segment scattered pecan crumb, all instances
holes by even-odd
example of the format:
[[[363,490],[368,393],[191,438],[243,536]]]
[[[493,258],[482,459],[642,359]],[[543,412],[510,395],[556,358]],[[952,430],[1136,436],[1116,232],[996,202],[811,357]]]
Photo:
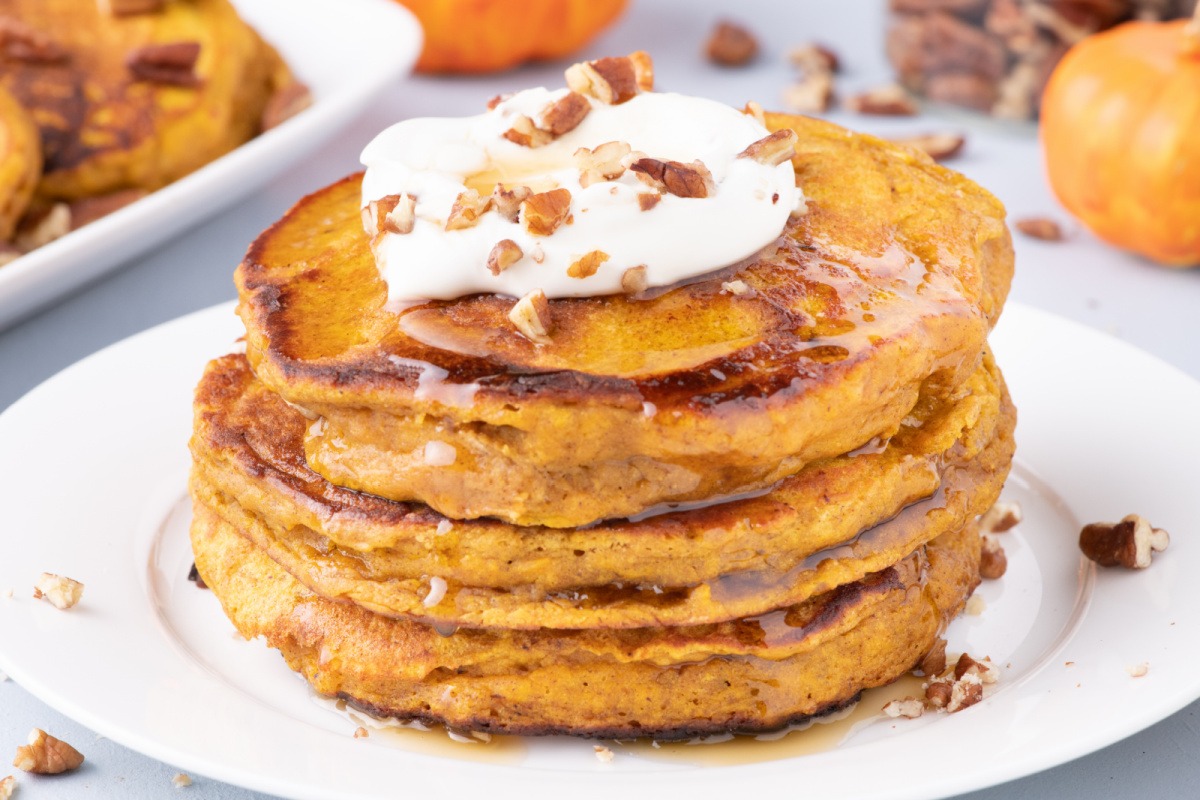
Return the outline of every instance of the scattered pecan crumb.
[[[891,138],[894,143],[917,149],[927,154],[936,161],[942,161],[950,159],[960,154],[965,145],[966,140],[963,134],[941,132]]]
[[[998,678],[998,671],[989,658],[978,660],[966,653],[962,653],[957,660],[954,669],[954,676],[957,681],[968,675],[976,675],[982,683],[987,684],[995,683]]]
[[[1102,566],[1121,566],[1131,569],[1143,569],[1150,566],[1153,553],[1165,550],[1169,544],[1170,536],[1165,530],[1154,528],[1141,516],[1132,513],[1117,523],[1095,523],[1085,526],[1080,533],[1079,547],[1086,557]]]
[[[934,642],[930,650],[922,659],[920,663],[920,669],[923,674],[927,676],[935,676],[941,674],[947,667],[946,648],[947,643],[945,639],[938,638]]]
[[[643,265],[629,268],[623,272],[621,280],[621,287],[623,291],[629,294],[637,294],[646,290],[648,286],[647,268]]]
[[[708,40],[705,49],[708,59],[718,65],[734,67],[747,65],[754,60],[758,53],[759,47],[757,39],[746,27],[728,20],[722,20],[717,23]]]
[[[84,761],[83,755],[73,747],[37,728],[29,733],[28,744],[18,748],[12,765],[26,772],[41,774],[57,774],[78,768]]]
[[[911,697],[904,697],[906,698],[893,700],[889,702],[882,708],[882,712],[887,716],[891,718],[896,718],[903,717],[913,719],[918,718],[923,715],[925,708],[924,702],[917,698]]]
[[[952,684],[950,697],[945,707],[947,712],[955,713],[980,702],[983,698],[983,682],[978,675],[968,672]]]
[[[193,783],[192,779],[185,773],[180,772],[176,774],[172,779],[172,784],[176,789],[190,787]]]
[[[488,270],[494,275],[498,275],[519,261],[525,255],[519,245],[511,239],[504,239],[497,243],[489,253],[486,264]]]
[[[808,73],[799,81],[790,85],[784,89],[782,100],[786,108],[799,113],[819,113],[828,111],[833,101],[834,91],[832,74],[826,72]]]
[[[33,595],[35,599],[45,599],[57,608],[63,610],[71,608],[79,602],[84,588],[84,584],[69,578],[50,573],[42,573],[35,585]]]
[[[866,91],[850,97],[846,101],[846,108],[859,114],[894,116],[911,116],[918,113],[918,107],[907,91],[899,85],[890,84]]]
[[[274,92],[265,104],[260,121],[260,127],[262,131],[270,130],[278,126],[312,106],[313,100],[312,94],[308,86],[298,81],[292,81]]]
[[[369,737],[369,731],[364,727],[360,726],[355,729],[353,733],[353,738],[357,739]]]
[[[570,212],[572,198],[568,190],[560,188],[544,192],[532,194],[520,203],[520,217],[527,231],[534,235],[549,236],[565,222]]]
[[[1017,229],[1025,235],[1039,240],[1057,242],[1062,240],[1064,236],[1061,226],[1054,220],[1044,217],[1029,217],[1016,220],[1014,224]]]
[[[504,138],[520,146],[533,148],[548,144],[553,138],[549,132],[538,127],[530,117],[523,115],[519,115],[514,118],[512,127],[502,134]]]
[[[520,204],[532,194],[532,190],[525,186],[506,187],[501,184],[496,184],[491,195],[492,205],[499,214],[510,222],[516,222],[520,209]]]
[[[565,71],[566,83],[572,91],[595,98],[603,103],[612,105],[622,103],[637,95],[641,91],[650,91],[653,83],[653,65],[648,55],[641,51],[624,57],[610,57],[574,64]]]
[[[594,745],[593,748],[597,759],[602,762],[607,763],[612,762],[614,758],[614,753],[610,748],[600,745]]]
[[[487,110],[493,110],[501,103],[509,99],[513,96],[511,93],[501,93],[503,94],[498,94],[489,99],[486,105]]]
[[[482,198],[475,189],[466,189],[456,197],[446,221],[445,226],[446,231],[457,230],[475,226],[478,222],[480,217],[490,207],[490,196]]]
[[[15,61],[37,64],[53,64],[65,62],[69,57],[67,51],[47,35],[10,16],[0,16],[0,55]]]
[[[58,202],[38,214],[28,215],[21,220],[13,242],[19,251],[28,252],[43,246],[64,236],[72,230],[72,211],[67,203]]]
[[[543,291],[539,289],[529,293],[517,301],[509,313],[509,318],[519,332],[532,341],[539,343],[547,343],[551,341],[549,335],[553,330],[551,313],[548,301]]]
[[[164,5],[164,0],[97,0],[101,12],[116,17],[160,12]]]
[[[193,562],[187,576],[187,579],[195,584],[198,589],[206,589],[208,588],[198,570],[197,565]]]
[[[600,266],[609,259],[609,255],[603,251],[595,250],[586,254],[582,257],[571,264],[567,271],[569,277],[582,279],[594,275]]]
[[[632,152],[627,142],[611,141],[597,145],[593,150],[582,146],[573,154],[576,165],[580,171],[580,185],[586,187],[598,182],[615,180],[623,175],[626,169],[625,158]]]
[[[795,154],[795,146],[798,140],[796,133],[790,129],[782,129],[752,143],[738,154],[737,158],[749,158],[760,163],[771,166],[776,166],[791,159]]]
[[[998,501],[980,518],[979,527],[984,533],[1001,533],[1010,530],[1022,521],[1023,515],[1021,507],[1018,503]]]
[[[674,161],[663,161],[651,158],[640,158],[629,167],[644,183],[682,198],[707,198],[715,191],[715,184],[709,171],[703,163],[697,160],[690,164]]]
[[[591,110],[591,105],[583,95],[574,91],[570,91],[542,112],[538,127],[547,132],[555,138],[573,130],[578,126]]]
[[[200,53],[201,45],[195,41],[179,41],[166,43],[146,45],[136,48],[127,54],[125,62],[127,68],[136,80],[180,87],[196,87],[200,81],[194,70]]]
[[[17,785],[16,778],[10,775],[0,779],[0,800],[10,800],[15,792]]]
[[[638,206],[641,211],[649,211],[659,204],[662,198],[662,194],[655,192],[642,192],[637,195]]]
[[[840,70],[840,60],[836,52],[827,46],[817,43],[806,43],[792,48],[788,53],[788,59],[791,64],[807,73],[822,72],[834,73]]]
[[[976,616],[981,615],[986,608],[986,603],[981,596],[975,594],[970,597],[967,602],[964,609],[964,613],[970,616]]]
[[[1127,671],[1130,676],[1134,678],[1141,678],[1148,674],[1149,668],[1149,662],[1144,662],[1127,668]]]
[[[722,282],[721,287],[722,291],[738,296],[747,294],[750,290],[749,286],[744,281],[736,279],[732,281]]]
[[[1005,574],[1007,567],[1007,559],[1004,550],[998,541],[993,536],[985,535],[982,538],[982,544],[980,568],[980,576],[985,579],[990,580],[998,579]]]

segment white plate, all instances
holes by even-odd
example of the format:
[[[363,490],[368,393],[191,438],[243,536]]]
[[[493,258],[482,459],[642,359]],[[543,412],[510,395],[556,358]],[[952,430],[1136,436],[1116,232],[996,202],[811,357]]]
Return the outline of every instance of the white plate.
[[[1200,549],[1188,532],[1200,529],[1200,507],[1194,502],[1200,471],[1200,384],[1147,355],[1081,326],[1027,308],[1011,307],[993,338],[1020,411],[1018,468],[1005,493],[1025,505],[1026,521],[1005,539],[1011,567],[1005,577],[980,588],[988,606],[980,616],[961,618],[950,630],[951,648],[989,654],[1005,668],[996,692],[964,713],[866,724],[837,733],[846,740],[828,749],[808,747],[804,736],[734,748],[675,747],[673,753],[618,746],[614,762],[600,763],[588,743],[565,739],[527,741],[511,746],[445,744],[438,734],[350,736],[357,723],[312,701],[306,686],[265,645],[237,641],[212,596],[188,584],[187,503],[183,503],[192,388],[206,359],[227,350],[242,328],[226,304],[150,330],[88,358],[38,387],[0,417],[0,589],[15,587],[15,598],[0,601],[0,668],[52,706],[110,738],[191,772],[292,798],[378,798],[404,796],[611,797],[626,794],[726,798],[747,788],[792,794],[796,785],[821,798],[936,797],[986,786],[1062,763],[1140,730],[1200,697],[1200,580]],[[1095,570],[1082,563],[1075,544],[1079,520],[1116,519],[1133,511],[1178,535],[1147,572]],[[82,605],[66,613],[29,598],[30,585],[42,570],[69,575],[86,583]],[[1150,674],[1133,679],[1126,669],[1146,661]]]
[[[414,17],[394,0],[233,0],[243,18],[280,52],[297,76],[309,86],[315,99],[311,108],[200,169],[142,199],[0,268],[0,329],[147,250],[255,190],[335,134],[410,71],[421,49],[422,33]]]

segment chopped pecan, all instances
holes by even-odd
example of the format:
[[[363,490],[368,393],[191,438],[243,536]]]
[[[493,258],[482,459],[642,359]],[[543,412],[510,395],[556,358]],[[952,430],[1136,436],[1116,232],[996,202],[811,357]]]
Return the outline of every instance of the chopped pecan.
[[[640,211],[649,211],[659,204],[662,198],[662,194],[655,192],[641,192],[636,195]]]
[[[581,279],[589,277],[595,274],[600,266],[609,259],[609,255],[603,251],[595,250],[586,254],[582,257],[571,264],[567,271],[569,277]]]
[[[1092,523],[1082,529],[1079,540],[1079,547],[1086,557],[1102,566],[1121,566],[1131,569],[1143,569],[1151,565],[1153,553],[1165,550],[1169,544],[1170,536],[1165,530],[1154,528],[1141,516],[1132,513],[1117,523]]]
[[[998,670],[987,657],[981,660],[974,659],[967,653],[962,653],[957,660],[954,671],[955,680],[961,680],[966,676],[973,675],[977,677],[982,684],[991,684],[996,682],[998,678]]]
[[[635,96],[641,91],[650,91],[653,83],[653,65],[648,55],[641,51],[625,57],[610,57],[574,64],[565,71],[567,86],[573,91],[593,97],[606,104],[620,104]]]
[[[832,75],[827,72],[811,72],[805,74],[801,80],[786,87],[783,93],[783,101],[786,107],[795,112],[809,114],[826,112],[830,107],[834,96]]]
[[[795,146],[798,140],[796,133],[790,129],[782,129],[752,143],[738,154],[738,158],[749,158],[763,164],[776,166],[791,159],[795,154]]]
[[[828,47],[818,43],[808,43],[792,48],[788,53],[788,59],[793,65],[807,73],[833,73],[840,70],[840,60],[835,51]]]
[[[575,163],[580,170],[580,184],[584,188],[596,182],[616,180],[627,170],[623,159],[632,152],[630,147],[626,142],[612,141],[597,145],[594,149],[582,148],[577,149],[574,154]]]
[[[572,198],[568,190],[560,188],[544,192],[532,194],[520,204],[520,217],[527,231],[534,235],[549,236],[565,222],[570,212]]]
[[[950,683],[946,681],[933,681],[928,684],[925,691],[926,701],[932,708],[944,708],[949,704],[952,694],[952,688]]]
[[[902,699],[893,700],[887,703],[882,709],[882,713],[891,718],[896,718],[903,717],[913,719],[918,718],[923,715],[925,708],[924,702],[919,699],[911,697],[907,697]]]
[[[861,114],[895,116],[911,116],[919,112],[916,103],[904,88],[894,84],[887,84],[849,97],[845,102],[847,109]]]
[[[910,136],[891,138],[893,142],[922,151],[937,161],[947,160],[957,155],[962,151],[966,140],[964,135],[953,133],[929,133]]]
[[[983,682],[977,674],[967,673],[953,683],[949,700],[946,705],[946,711],[950,713],[956,713],[980,702],[983,698]]]
[[[490,252],[486,264],[488,270],[494,275],[498,275],[519,261],[525,255],[517,243],[510,239],[504,239],[497,243]]]
[[[415,210],[416,198],[411,195],[398,195],[392,194],[369,202],[362,212],[364,229],[371,238],[385,232],[399,234],[411,233],[415,223]]]
[[[69,233],[72,229],[72,213],[68,204],[59,202],[40,212],[26,215],[19,223],[13,242],[20,251],[28,252],[45,245]]]
[[[715,192],[715,184],[709,171],[703,163],[697,160],[690,164],[674,161],[663,161],[651,158],[640,158],[629,167],[644,182],[653,187],[683,198],[707,198]]]
[[[61,63],[67,60],[69,56],[66,50],[47,35],[12,17],[0,15],[0,55],[12,60],[37,64],[50,64]]]
[[[982,537],[982,545],[980,567],[980,577],[989,580],[994,580],[1003,576],[1007,568],[1007,558],[1002,546],[994,537],[986,535]]]
[[[705,52],[709,60],[721,66],[743,66],[754,60],[758,53],[759,47],[757,39],[746,27],[727,20],[722,20],[717,23],[706,44]]]
[[[509,188],[501,184],[496,184],[491,195],[492,205],[499,214],[510,222],[516,222],[520,209],[520,204],[533,193],[528,187],[520,186]]]
[[[78,581],[51,573],[42,573],[35,585],[33,595],[34,599],[45,599],[60,610],[70,609],[78,603],[82,595],[84,584]]]
[[[273,129],[311,106],[313,102],[311,91],[304,83],[293,81],[275,91],[267,101],[260,119],[260,128],[264,131]]]
[[[1014,222],[1015,227],[1022,233],[1027,236],[1045,241],[1057,242],[1064,238],[1061,226],[1054,220],[1043,217],[1030,217],[1019,219]]]
[[[737,296],[742,296],[750,293],[750,288],[743,280],[737,279],[732,281],[722,282],[721,287],[722,291]]]
[[[1008,531],[1022,521],[1022,513],[1020,505],[1016,503],[997,501],[980,519],[979,525],[981,530],[986,533],[1000,533]]]
[[[622,274],[621,281],[621,287],[623,291],[629,294],[637,294],[644,291],[648,288],[647,268],[643,265],[626,269]]]
[[[445,231],[458,230],[475,226],[478,222],[480,217],[490,207],[490,196],[482,198],[476,190],[468,189],[457,195],[445,224]]]
[[[549,143],[553,138],[549,132],[538,127],[530,117],[523,115],[519,115],[513,119],[512,127],[502,134],[504,138],[520,146],[527,147],[539,147]]]
[[[128,53],[125,60],[126,66],[136,80],[181,87],[196,87],[200,81],[194,70],[202,47],[197,41],[178,41],[167,43],[146,45],[137,48]]]
[[[10,800],[16,790],[17,784],[15,777],[9,775],[0,780],[0,800]]]
[[[555,138],[573,130],[578,126],[591,110],[591,105],[585,97],[577,92],[571,91],[542,111],[538,127],[547,132]]]
[[[531,292],[520,299],[509,312],[509,318],[519,332],[527,338],[538,343],[547,343],[551,341],[549,335],[553,329],[551,313],[548,301],[543,291],[539,289]]]
[[[18,748],[13,762],[14,766],[26,772],[38,774],[58,774],[78,768],[84,762],[84,756],[72,746],[36,728],[29,734],[28,744]]]

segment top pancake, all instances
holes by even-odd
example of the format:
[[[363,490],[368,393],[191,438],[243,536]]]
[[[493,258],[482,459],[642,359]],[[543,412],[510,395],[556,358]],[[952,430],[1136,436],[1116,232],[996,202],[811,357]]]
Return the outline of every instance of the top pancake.
[[[0,49],[0,87],[6,88],[28,109],[39,125],[46,165],[38,193],[42,198],[72,200],[133,188],[153,190],[188,173],[248,140],[258,132],[261,114],[273,90],[292,79],[276,52],[240,19],[229,0],[171,0],[158,12],[121,16],[109,15],[96,0],[0,0],[0,20],[16,20],[23,34],[47,40],[57,56],[12,58],[11,47]],[[133,52],[144,46],[184,42],[200,44],[195,85],[185,86],[136,79],[126,62]],[[0,31],[0,40],[14,35]]]
[[[514,300],[483,294],[391,312],[385,308],[386,287],[373,260],[359,216],[359,180],[354,176],[304,199],[252,245],[237,274],[249,358],[259,378],[289,401],[325,418],[308,447],[309,463],[332,482],[394,499],[420,501],[455,519],[493,516],[518,524],[563,527],[637,513],[662,502],[683,502],[763,488],[814,459],[843,453],[896,429],[921,396],[943,396],[974,371],[1010,284],[1013,251],[999,202],[972,182],[913,151],[818,120],[769,114],[768,128],[792,127],[800,137],[794,164],[809,210],[790,222],[780,238],[745,263],[645,297],[611,296],[550,301],[556,331],[550,344],[535,344],[517,333],[506,318]],[[454,463],[420,458],[433,440],[454,448]],[[736,277],[750,289],[738,295],[722,287]]]

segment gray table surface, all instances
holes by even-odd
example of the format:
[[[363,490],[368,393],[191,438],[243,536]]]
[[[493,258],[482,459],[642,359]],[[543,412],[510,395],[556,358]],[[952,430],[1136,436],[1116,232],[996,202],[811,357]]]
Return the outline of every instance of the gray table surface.
[[[495,93],[531,85],[561,85],[562,63],[527,68],[495,77],[463,79],[418,78],[399,84],[333,142],[249,199],[199,224],[176,240],[128,263],[119,271],[0,334],[0,411],[56,372],[95,351],[150,326],[235,296],[230,274],[250,240],[300,196],[357,168],[357,153],[378,129],[411,116],[474,114]],[[1068,241],[1053,245],[1016,236],[1018,267],[1011,298],[1115,335],[1200,378],[1200,270],[1171,271],[1103,246],[1064,214],[1046,187],[1033,124],[1000,124],[957,113],[928,108],[918,119],[887,120],[833,112],[832,120],[880,134],[950,129],[968,132],[968,150],[953,165],[997,193],[1013,217],[1050,214],[1068,225]],[[790,46],[817,38],[838,48],[847,66],[837,85],[843,94],[884,82],[890,75],[882,56],[884,13],[877,0],[798,3],[636,0],[622,23],[598,39],[586,52],[595,56],[647,48],[655,57],[660,88],[708,96],[739,106],[748,98],[774,108],[792,75],[784,56]],[[1106,749],[1048,771],[964,796],[976,800],[1023,797],[1087,798],[1193,796],[1200,785],[1200,703],[1194,703],[1169,718]],[[85,767],[74,774],[46,780],[21,774],[20,798],[161,798],[181,790],[196,798],[248,800],[265,796],[196,776],[193,787],[176,791],[170,781],[178,770],[105,740],[43,704],[10,680],[0,682],[0,758],[6,759],[33,726],[45,728],[80,747],[89,756]],[[699,47],[714,19],[725,14],[740,19],[758,32],[764,51],[754,67],[719,71],[700,58]],[[915,769],[953,769],[934,758]]]

